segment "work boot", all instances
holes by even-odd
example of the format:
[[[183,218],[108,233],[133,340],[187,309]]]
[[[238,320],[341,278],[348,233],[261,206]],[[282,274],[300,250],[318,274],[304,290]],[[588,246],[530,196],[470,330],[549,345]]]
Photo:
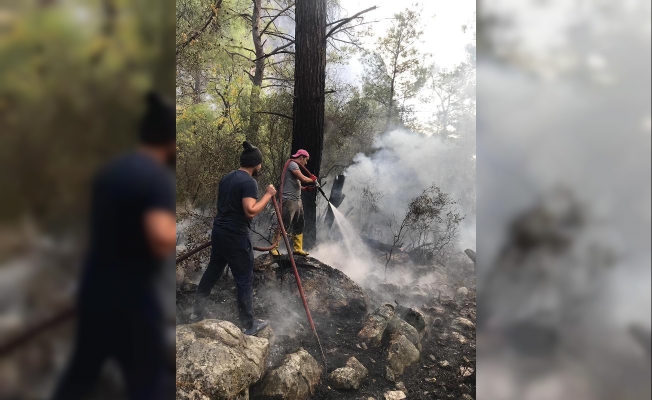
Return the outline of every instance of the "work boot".
[[[245,330],[243,334],[252,336],[256,334],[262,330],[269,325],[269,321],[265,320],[255,319],[251,327]]]
[[[302,234],[298,234],[293,237],[293,254],[304,256],[308,256],[310,254],[303,250],[303,232]]]

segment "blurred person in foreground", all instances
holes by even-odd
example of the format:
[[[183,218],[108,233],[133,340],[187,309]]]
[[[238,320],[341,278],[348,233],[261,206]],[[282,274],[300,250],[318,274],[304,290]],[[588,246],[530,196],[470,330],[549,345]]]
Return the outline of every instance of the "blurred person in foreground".
[[[267,326],[269,321],[255,319],[253,313],[253,249],[249,234],[251,220],[262,211],[276,193],[274,186],[270,184],[262,198],[257,202],[258,192],[257,182],[252,178],[258,175],[262,168],[262,152],[245,140],[240,158],[241,168],[231,172],[223,177],[219,184],[218,191],[217,214],[214,220],[211,237],[212,245],[209,263],[197,288],[197,294],[204,298],[208,297],[213,287],[224,272],[228,263],[236,284],[239,319],[245,334],[254,335]]]
[[[162,311],[154,287],[154,279],[161,268],[164,260],[174,254],[176,243],[175,193],[174,176],[167,167],[174,167],[176,150],[175,133],[175,109],[151,93],[147,99],[147,110],[140,126],[140,146],[135,150],[119,156],[98,172],[93,183],[90,244],[78,295],[78,320],[76,344],[72,358],[53,396],[55,400],[68,400],[79,399],[89,392],[98,377],[105,362],[112,358],[118,363],[126,383],[126,389],[130,399],[160,399],[168,397],[163,394],[166,377]]]

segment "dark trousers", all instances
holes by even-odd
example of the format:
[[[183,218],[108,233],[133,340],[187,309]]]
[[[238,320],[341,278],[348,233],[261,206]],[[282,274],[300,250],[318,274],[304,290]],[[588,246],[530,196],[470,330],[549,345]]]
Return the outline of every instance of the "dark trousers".
[[[198,295],[208,296],[211,290],[218,280],[222,276],[227,265],[229,266],[235,281],[237,294],[237,300],[240,322],[245,329],[250,328],[254,321],[253,310],[253,249],[248,235],[240,235],[213,229],[211,240],[212,244],[210,260],[206,270],[201,279],[197,289]]]
[[[106,361],[113,358],[118,364],[124,377],[128,394],[130,399],[155,400],[172,398],[174,393],[165,393],[166,374],[162,316],[153,299],[143,304],[133,304],[129,309],[85,309],[83,304],[78,317],[76,343],[72,358],[53,396],[53,400],[70,400],[83,399],[95,383]]]

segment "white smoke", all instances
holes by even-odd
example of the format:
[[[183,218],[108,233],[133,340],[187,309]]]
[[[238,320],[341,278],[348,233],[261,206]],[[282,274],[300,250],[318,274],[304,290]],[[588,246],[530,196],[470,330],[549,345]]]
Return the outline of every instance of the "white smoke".
[[[460,201],[459,208],[461,214],[466,216],[460,228],[460,248],[475,248],[475,208],[473,203],[475,190],[475,162],[467,144],[455,142],[445,143],[438,137],[425,135],[405,130],[400,129],[390,131],[375,140],[373,154],[367,155],[360,153],[354,157],[354,163],[343,172],[346,177],[343,193],[347,196],[339,209],[347,210],[355,206],[359,211],[362,200],[361,187],[368,186],[380,194],[379,211],[384,217],[394,216],[399,223],[405,214],[410,201],[421,194],[424,190],[434,183],[455,200]],[[475,137],[457,139],[461,141],[475,141]],[[353,211],[352,215],[353,221],[358,213]]]
[[[373,275],[379,280],[384,280],[386,259],[380,253],[367,251],[359,236],[364,226],[368,223],[375,226],[367,236],[391,245],[392,237],[388,222],[393,219],[400,224],[411,201],[434,183],[458,202],[456,210],[467,217],[460,223],[457,251],[469,248],[475,249],[475,162],[467,146],[460,142],[446,143],[439,138],[397,128],[376,138],[371,155],[360,153],[355,156],[352,164],[343,172],[346,177],[343,190],[345,201],[334,211],[335,219],[331,232],[325,226],[318,230],[320,246],[312,250],[311,255],[325,263],[339,269],[362,286],[368,283],[368,278]],[[400,283],[431,284],[438,280],[432,277],[415,277],[410,267],[412,263],[408,260],[403,260],[400,267],[396,266],[387,270],[387,282]],[[369,188],[377,199],[377,213],[370,215],[362,210],[365,199],[362,191]],[[327,210],[323,209],[318,215],[323,215]]]

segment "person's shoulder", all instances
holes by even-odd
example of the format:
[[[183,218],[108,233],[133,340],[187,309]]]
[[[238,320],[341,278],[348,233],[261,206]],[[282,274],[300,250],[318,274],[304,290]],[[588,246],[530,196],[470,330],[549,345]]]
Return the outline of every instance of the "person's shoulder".
[[[295,161],[290,161],[288,168],[293,170],[295,169],[299,169],[299,166],[297,162]]]
[[[257,186],[257,182],[256,181],[252,176],[247,173],[243,171],[239,171],[242,173],[238,174],[238,178],[240,182],[246,185],[252,185],[252,184]]]
[[[136,151],[132,151],[116,157],[112,175],[125,182],[130,181],[136,184],[150,185],[151,184],[166,184],[170,181],[174,181],[174,176],[170,170],[150,157]]]
[[[98,181],[108,180],[124,176],[124,171],[128,169],[131,163],[132,156],[134,155],[130,152],[124,152],[112,158],[106,162],[98,168],[95,174],[95,180]]]

